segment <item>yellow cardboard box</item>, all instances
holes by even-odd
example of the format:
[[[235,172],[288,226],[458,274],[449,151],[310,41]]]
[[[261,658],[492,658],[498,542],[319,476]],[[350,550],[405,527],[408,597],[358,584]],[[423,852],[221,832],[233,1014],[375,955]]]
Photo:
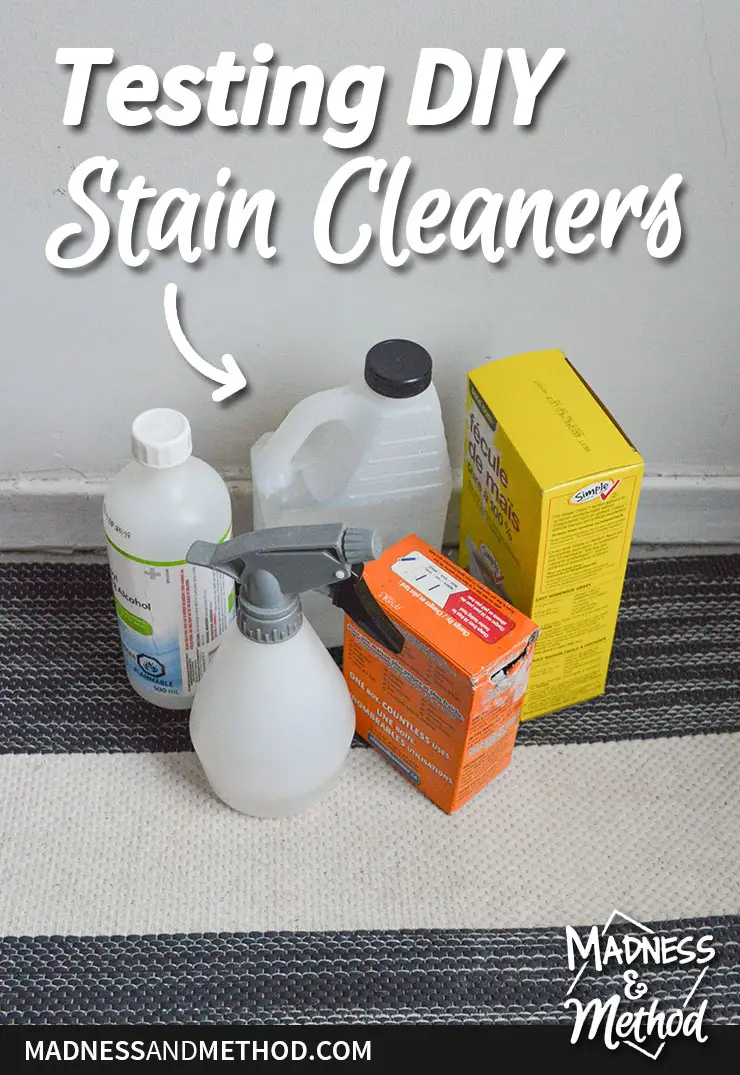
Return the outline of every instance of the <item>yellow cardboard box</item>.
[[[469,373],[461,512],[460,565],[540,625],[540,633],[521,719],[529,719],[596,696],[604,691],[644,465],[636,449],[562,352],[554,350],[522,354],[491,362]]]

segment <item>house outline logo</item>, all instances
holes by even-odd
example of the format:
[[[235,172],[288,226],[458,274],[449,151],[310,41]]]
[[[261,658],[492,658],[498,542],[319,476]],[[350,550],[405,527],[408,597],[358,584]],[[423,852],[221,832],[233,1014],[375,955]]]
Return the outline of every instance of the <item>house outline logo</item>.
[[[656,1061],[661,1054],[669,1038],[683,1036],[706,1042],[703,1024],[708,1001],[703,999],[696,1008],[688,1008],[717,953],[710,943],[714,938],[708,933],[665,936],[615,908],[602,928],[591,926],[584,943],[576,927],[566,926],[569,970],[576,970],[576,951],[580,952],[581,964],[567,991],[563,1006],[574,1011],[574,1024],[570,1044],[575,1044],[583,1036],[593,1041],[601,1028],[606,1047],[613,1051],[623,1044]],[[680,965],[695,964],[699,971],[681,1007],[661,1008],[658,997],[649,1002],[647,983],[640,976],[649,965],[658,968],[676,963]],[[613,961],[622,967],[620,992],[616,991],[606,1001],[595,998],[583,1001],[573,995],[586,968],[591,965],[598,971],[611,971]],[[630,932],[619,938],[608,932],[616,917],[637,928],[637,933]],[[620,1010],[620,1005],[625,1001],[646,1000],[640,1007]],[[655,1047],[655,1038],[661,1042]]]

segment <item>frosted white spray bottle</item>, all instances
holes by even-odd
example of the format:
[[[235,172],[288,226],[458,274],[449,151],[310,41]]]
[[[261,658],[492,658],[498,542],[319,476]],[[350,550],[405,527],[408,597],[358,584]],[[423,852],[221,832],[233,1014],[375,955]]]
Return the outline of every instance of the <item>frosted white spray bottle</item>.
[[[187,561],[225,574],[241,583],[236,622],[231,625],[201,682],[191,711],[190,729],[193,745],[215,794],[235,810],[258,817],[283,817],[308,809],[331,789],[349,752],[355,725],[354,707],[344,677],[301,610],[300,593],[320,589],[379,643],[399,654],[404,639],[374,599],[362,578],[362,564],[381,555],[380,541],[373,531],[334,524],[263,529],[219,544],[197,541],[188,550]]]

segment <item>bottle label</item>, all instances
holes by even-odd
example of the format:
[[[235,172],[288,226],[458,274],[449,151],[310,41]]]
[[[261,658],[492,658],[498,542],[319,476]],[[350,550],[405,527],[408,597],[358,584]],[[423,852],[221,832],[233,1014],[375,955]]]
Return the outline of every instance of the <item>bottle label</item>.
[[[223,574],[189,564],[185,561],[157,562],[132,557],[113,542],[106,526],[106,535],[114,598],[126,668],[130,676],[152,691],[169,695],[191,695],[216,652],[223,633],[235,617],[235,584]],[[220,541],[228,540],[232,533],[230,528]]]

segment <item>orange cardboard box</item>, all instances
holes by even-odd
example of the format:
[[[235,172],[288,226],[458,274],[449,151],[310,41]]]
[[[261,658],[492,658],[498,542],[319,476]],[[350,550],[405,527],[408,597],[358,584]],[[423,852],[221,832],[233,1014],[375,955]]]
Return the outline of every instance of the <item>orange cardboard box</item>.
[[[365,566],[363,577],[378,602],[405,638],[402,654],[393,656],[347,617],[345,627],[344,672],[355,706],[358,733],[398,768],[413,783],[447,813],[455,811],[497,776],[510,762],[539,627],[490,590],[413,534]]]

